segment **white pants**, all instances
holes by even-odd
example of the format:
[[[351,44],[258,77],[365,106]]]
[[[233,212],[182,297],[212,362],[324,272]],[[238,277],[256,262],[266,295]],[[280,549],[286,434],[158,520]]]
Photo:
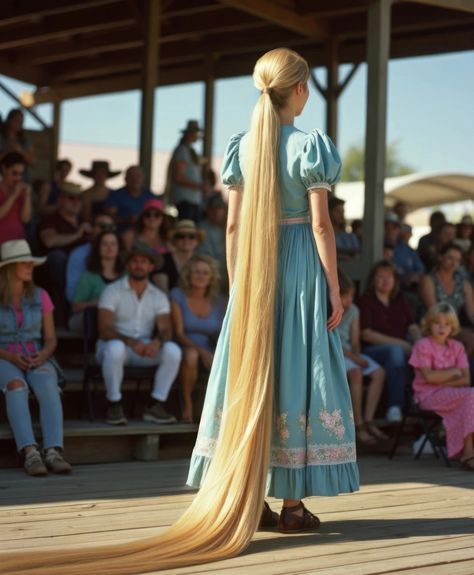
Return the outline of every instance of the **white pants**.
[[[154,383],[151,395],[155,400],[166,401],[171,387],[178,373],[182,355],[182,351],[178,345],[170,341],[164,343],[156,357],[142,357],[137,354],[121,340],[112,340],[106,341],[98,340],[96,354],[97,360],[102,366],[102,370],[106,391],[106,396],[109,401],[116,402],[121,400],[121,386],[123,378],[124,366],[148,367],[153,366],[158,366],[154,378]]]

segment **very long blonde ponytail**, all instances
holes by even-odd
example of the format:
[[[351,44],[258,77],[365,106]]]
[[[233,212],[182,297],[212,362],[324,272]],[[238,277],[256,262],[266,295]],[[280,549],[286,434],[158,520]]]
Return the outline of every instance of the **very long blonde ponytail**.
[[[235,272],[235,294],[232,311],[226,403],[216,448],[201,488],[190,507],[174,525],[164,533],[154,537],[125,544],[73,551],[42,552],[36,555],[0,556],[2,565],[10,575],[129,575],[213,561],[234,556],[248,545],[258,525],[262,508],[270,457],[274,376],[274,326],[276,291],[278,233],[280,212],[278,178],[278,151],[280,128],[278,109],[284,105],[293,87],[299,82],[306,82],[309,74],[307,63],[295,52],[281,48],[267,53],[257,62],[254,72],[254,84],[262,92],[254,109],[244,164],[245,185],[239,222],[237,257]]]

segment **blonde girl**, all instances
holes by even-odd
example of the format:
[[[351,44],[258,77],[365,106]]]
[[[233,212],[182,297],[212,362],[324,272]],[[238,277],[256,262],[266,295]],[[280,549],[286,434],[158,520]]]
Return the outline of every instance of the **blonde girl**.
[[[473,441],[474,423],[474,388],[469,387],[469,365],[466,353],[462,344],[454,339],[460,328],[458,318],[453,307],[445,302],[431,306],[422,320],[422,329],[425,336],[414,345],[409,362],[415,369],[415,377],[413,384],[415,398],[421,408],[438,413],[442,417],[446,432],[448,457],[459,458],[464,469],[474,471],[474,445]]]
[[[229,186],[229,214],[227,228],[227,262],[231,287],[231,297],[212,365],[200,429],[190,468],[188,482],[201,488],[187,512],[164,534],[124,545],[86,550],[37,554],[34,559],[2,557],[2,565],[11,574],[46,575],[80,574],[109,575],[140,573],[228,558],[239,553],[248,545],[261,520],[265,493],[284,499],[277,528],[285,534],[316,529],[320,520],[306,509],[301,500],[312,495],[333,495],[358,489],[353,417],[340,340],[335,330],[343,315],[337,276],[335,239],[328,213],[328,191],[339,178],[341,166],[338,154],[329,138],[318,130],[305,134],[294,127],[294,118],[301,113],[308,98],[309,67],[304,59],[293,51],[283,48],[270,51],[258,60],[252,77],[260,94],[253,113],[250,132],[231,137],[223,162],[223,182]]]

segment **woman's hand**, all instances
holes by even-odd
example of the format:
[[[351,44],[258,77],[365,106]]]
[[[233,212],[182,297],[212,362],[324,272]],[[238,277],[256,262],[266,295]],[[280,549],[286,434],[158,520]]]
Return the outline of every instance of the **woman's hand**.
[[[327,325],[328,330],[331,331],[335,329],[339,324],[342,318],[344,311],[341,300],[339,292],[330,292],[329,297],[330,302],[332,311],[331,316],[328,318]]]
[[[199,351],[199,355],[201,360],[203,364],[207,370],[210,370],[212,365],[213,359],[213,353],[205,349],[201,348]]]
[[[44,364],[47,360],[49,356],[49,355],[45,350],[41,350],[41,351],[36,352],[30,356],[30,367],[36,368]]]
[[[15,365],[22,371],[27,371],[32,366],[28,357],[20,353],[13,353],[10,361]]]

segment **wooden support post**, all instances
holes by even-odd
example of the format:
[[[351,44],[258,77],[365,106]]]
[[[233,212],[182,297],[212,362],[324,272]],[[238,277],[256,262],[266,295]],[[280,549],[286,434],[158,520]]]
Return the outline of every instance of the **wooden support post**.
[[[51,128],[50,153],[50,176],[52,180],[54,173],[54,169],[57,158],[58,160],[59,152],[60,131],[61,123],[61,100],[55,100],[53,104],[53,120]]]
[[[160,23],[161,19],[160,10],[160,0],[146,0],[145,14],[144,21],[145,25],[144,32],[144,61],[142,73],[141,108],[140,139],[140,147],[139,160],[145,176],[145,185],[150,186],[151,178],[153,143],[153,128],[155,88],[158,82],[159,50],[158,40],[160,33]]]
[[[339,86],[338,81],[338,71],[339,67],[338,62],[338,49],[337,40],[332,38],[328,41],[327,48],[327,78],[326,101],[326,132],[337,146],[338,114],[338,90]]]
[[[390,36],[391,0],[376,0],[369,4],[368,17],[367,59],[368,65],[366,138],[365,155],[365,191],[364,214],[364,238],[362,258],[362,279],[365,280],[372,265],[382,257],[383,249],[384,223],[384,189],[385,167],[386,132],[387,94],[387,84]]]
[[[214,110],[215,79],[214,68],[214,59],[213,55],[209,55],[206,62],[205,98],[204,109],[204,140],[203,153],[209,164],[212,164],[213,140]]]

